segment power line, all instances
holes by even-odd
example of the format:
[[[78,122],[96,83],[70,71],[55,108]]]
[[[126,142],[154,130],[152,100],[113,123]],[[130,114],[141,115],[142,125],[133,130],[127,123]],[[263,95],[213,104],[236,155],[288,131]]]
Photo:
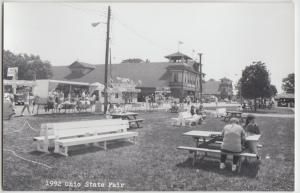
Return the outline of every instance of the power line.
[[[103,17],[107,17],[107,12],[105,11],[95,10],[87,8],[78,7],[68,4],[64,3],[60,3],[62,4],[58,4],[60,5],[74,9],[78,11],[80,11],[90,15],[91,13],[95,15],[98,15]]]
[[[134,34],[140,38],[146,41],[154,46],[163,50],[167,50],[167,49],[162,47],[153,41],[137,32],[136,30],[131,27],[127,24],[126,24],[123,22],[117,17],[116,16],[115,14],[114,16],[114,20],[115,18],[117,22],[121,24],[121,26],[122,26],[133,33]]]

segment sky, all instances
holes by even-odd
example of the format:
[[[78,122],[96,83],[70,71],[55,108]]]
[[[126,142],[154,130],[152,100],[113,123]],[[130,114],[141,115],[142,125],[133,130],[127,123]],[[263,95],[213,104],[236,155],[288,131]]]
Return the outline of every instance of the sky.
[[[202,61],[203,71],[206,75],[206,80],[212,78],[217,80],[224,77],[230,78],[235,84],[241,76],[242,70],[254,61],[261,61],[265,63],[270,73],[271,84],[275,85],[279,92],[281,92],[282,79],[290,73],[294,73],[294,5],[288,2],[266,3],[213,3],[110,3],[112,12],[111,27],[111,46],[113,63],[119,63],[126,58],[140,58],[144,60],[148,59],[152,62],[167,62],[166,55],[179,51],[190,56],[198,61],[197,53],[203,53]],[[44,60],[48,60],[54,66],[67,66],[77,60],[93,64],[105,64],[105,47],[107,12],[108,3],[75,3],[70,2],[58,3],[39,3],[35,2],[27,3],[7,2],[4,6],[4,49],[9,50],[17,54],[24,53],[38,55]],[[101,22],[97,27],[91,27],[93,22]],[[178,40],[184,43],[178,46]]]

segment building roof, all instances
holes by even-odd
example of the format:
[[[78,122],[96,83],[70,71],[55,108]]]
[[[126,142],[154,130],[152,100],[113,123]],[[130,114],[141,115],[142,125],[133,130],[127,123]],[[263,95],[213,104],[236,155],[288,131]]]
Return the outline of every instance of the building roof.
[[[202,92],[203,94],[212,95],[219,95],[220,93],[219,89],[220,81],[216,81],[212,79],[209,80],[204,83],[203,84],[203,92]]]
[[[295,97],[293,93],[280,93],[282,94],[277,94],[275,98],[277,99],[282,98],[290,99],[294,99]]]
[[[166,56],[165,57],[165,58],[179,60],[177,59],[182,59],[183,58],[187,60],[188,59],[193,59],[188,56],[182,53],[178,52],[177,52]]]
[[[95,65],[90,64],[82,62],[76,61],[72,63],[69,67],[69,68],[73,68],[76,67],[77,68],[78,67],[83,68],[94,69],[95,67]]]
[[[112,64],[111,68],[112,74],[112,78],[116,80],[116,77],[128,78],[136,82],[140,81],[142,82],[141,87],[161,87],[168,86],[167,80],[169,76],[166,72],[168,66],[175,63],[163,62],[158,62],[156,63],[128,63]],[[84,75],[80,74],[72,74],[68,66],[52,66],[53,73],[53,77],[50,79],[63,80],[82,82],[87,82],[92,83],[97,82],[104,83],[104,75],[105,65],[95,65],[95,69],[88,73]]]

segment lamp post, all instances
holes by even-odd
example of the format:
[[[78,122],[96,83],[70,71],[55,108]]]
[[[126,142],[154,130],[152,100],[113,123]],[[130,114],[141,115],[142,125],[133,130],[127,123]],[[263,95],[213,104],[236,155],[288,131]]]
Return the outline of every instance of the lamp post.
[[[104,86],[105,84],[104,93],[104,113],[106,113],[108,104],[108,92],[107,94],[108,88],[108,80],[107,82],[108,76],[108,70],[109,52],[109,43],[110,25],[110,21],[111,11],[110,6],[108,6],[108,10],[107,23],[106,22],[107,26],[106,41],[105,59],[105,69]],[[104,22],[95,22],[97,23],[92,23],[92,26],[95,27],[99,24]]]
[[[198,53],[199,57],[199,66],[200,80],[200,103],[202,103],[202,54],[204,53]]]

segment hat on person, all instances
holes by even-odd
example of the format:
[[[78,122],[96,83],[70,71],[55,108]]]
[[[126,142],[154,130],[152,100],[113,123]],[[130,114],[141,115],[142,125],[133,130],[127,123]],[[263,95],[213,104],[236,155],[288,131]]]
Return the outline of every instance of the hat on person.
[[[237,123],[239,123],[239,119],[238,119],[234,117],[235,118],[231,118],[230,121],[230,123],[234,124],[233,123],[239,124]]]

